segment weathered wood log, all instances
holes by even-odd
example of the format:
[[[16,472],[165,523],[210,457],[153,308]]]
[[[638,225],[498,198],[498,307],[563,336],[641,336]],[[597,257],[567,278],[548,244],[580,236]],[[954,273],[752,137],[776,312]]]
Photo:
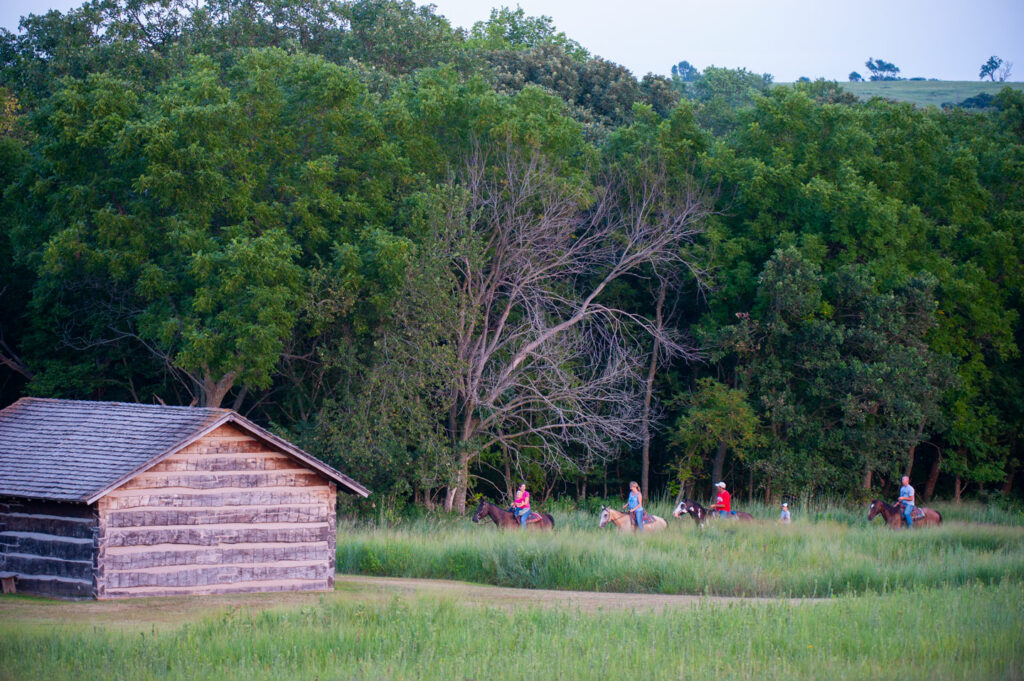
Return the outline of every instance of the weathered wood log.
[[[250,548],[230,547],[185,547],[173,550],[156,550],[149,547],[129,547],[107,548],[103,562],[106,571],[138,569],[182,565],[224,565],[244,563],[251,564],[264,564],[291,561],[308,562],[327,559],[327,542],[315,542],[307,544],[288,544]]]
[[[326,581],[328,577],[327,566],[318,562],[314,564],[238,566],[219,566],[190,569],[156,569],[106,572],[105,580],[107,593],[114,589],[141,587],[188,587],[226,584],[236,584],[249,581],[269,581],[281,579]]]
[[[273,581],[252,581],[239,584],[169,588],[165,587],[141,587],[126,589],[119,589],[103,590],[97,597],[101,599],[119,598],[226,594],[246,592],[320,591],[329,590],[327,580],[275,580]]]
[[[9,554],[23,554],[67,560],[86,560],[91,561],[94,551],[94,539],[74,538],[42,533],[5,531],[0,534],[0,553]]]
[[[302,488],[298,490],[286,487],[272,488],[260,488],[252,490],[209,490],[205,491],[185,490],[179,492],[164,490],[157,490],[146,492],[135,490],[125,491],[117,490],[98,501],[101,512],[134,508],[186,508],[232,506],[308,505],[333,502],[326,487],[318,488]]]
[[[84,580],[54,577],[43,577],[32,575],[17,575],[16,580],[16,585],[19,592],[37,594],[63,598],[89,598],[93,596],[94,590],[93,580]]]
[[[196,525],[251,523],[300,523],[327,522],[332,514],[325,504],[295,506],[293,505],[281,506],[218,507],[190,509],[113,511],[105,515],[104,519],[106,528]]]
[[[136,528],[108,528],[103,541],[106,547],[131,546],[150,546],[162,544],[185,544],[199,546],[212,546],[220,544],[232,544],[247,543],[251,544],[329,542],[330,529],[326,523],[312,525],[277,525],[251,526],[241,525],[219,526]]]
[[[292,469],[284,471],[270,471],[261,473],[247,472],[234,473],[230,472],[208,473],[143,473],[125,483],[120,489],[126,490],[173,488],[196,489],[240,488],[247,489],[265,487],[284,487],[297,488],[315,486],[324,486],[324,480],[319,474],[303,469]]]
[[[234,456],[217,455],[188,457],[173,457],[150,468],[147,472],[152,473],[180,472],[184,471],[195,472],[265,471],[287,469],[295,469],[296,465],[294,461],[280,455],[259,453]]]
[[[14,553],[9,553],[4,556],[4,571],[11,571],[28,576],[41,577],[52,577],[71,578],[91,582],[93,578],[93,570],[94,566],[91,554],[86,560],[67,560],[59,558],[45,557],[30,554]]]
[[[91,517],[72,517],[15,512],[0,513],[0,531],[29,532],[57,535],[75,538],[89,538],[93,537],[96,519]]]

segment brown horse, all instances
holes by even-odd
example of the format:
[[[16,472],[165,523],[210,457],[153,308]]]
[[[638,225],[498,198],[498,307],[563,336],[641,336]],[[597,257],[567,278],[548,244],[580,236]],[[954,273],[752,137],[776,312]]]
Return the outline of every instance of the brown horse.
[[[632,514],[620,512],[607,507],[602,507],[599,523],[599,527],[603,528],[610,522],[616,526],[621,532],[631,532],[636,530]],[[667,522],[661,517],[646,513],[646,517],[654,519],[644,523],[643,531],[659,531],[667,528]]]
[[[875,499],[870,503],[868,519],[870,521],[877,515],[882,515],[888,527],[892,529],[899,529],[906,528],[902,510],[899,506],[892,506],[883,501]],[[925,514],[921,519],[914,516],[912,528],[928,526],[939,526],[942,522],[942,514],[930,508],[916,507]]]
[[[500,528],[517,528],[521,527],[519,519],[511,512],[507,511],[482,499],[472,518],[473,523],[478,523],[484,516],[488,517]],[[554,518],[549,514],[543,514],[532,510],[527,521],[527,529],[550,530],[554,528]]]

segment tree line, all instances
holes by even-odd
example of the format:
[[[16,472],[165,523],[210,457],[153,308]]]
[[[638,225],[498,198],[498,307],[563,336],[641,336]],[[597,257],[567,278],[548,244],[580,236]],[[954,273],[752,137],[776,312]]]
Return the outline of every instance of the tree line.
[[[629,478],[639,479],[645,493],[702,494],[720,478],[748,496],[866,495],[892,489],[899,474],[910,473],[924,494],[1010,494],[1018,474],[1024,407],[1020,349],[1024,238],[1024,94],[1005,89],[985,112],[925,109],[878,99],[863,103],[828,81],[774,87],[771,75],[679,63],[669,77],[634,74],[589,52],[543,18],[502,7],[466,31],[408,0],[278,2],[95,0],[68,12],[25,17],[19,32],[0,34],[0,185],[4,186],[0,247],[0,398],[4,405],[23,395],[231,407],[270,427],[375,489],[375,503],[393,510],[410,503],[463,511],[469,495],[506,496],[521,478],[543,497],[616,495]]]

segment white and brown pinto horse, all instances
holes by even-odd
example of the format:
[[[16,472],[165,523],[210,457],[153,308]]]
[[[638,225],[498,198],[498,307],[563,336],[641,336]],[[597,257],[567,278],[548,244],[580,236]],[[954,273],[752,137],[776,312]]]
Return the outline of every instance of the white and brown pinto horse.
[[[700,504],[691,500],[683,499],[677,506],[672,515],[677,518],[685,513],[690,515],[694,520],[698,527],[702,528],[709,517],[714,517],[717,513],[713,511],[709,511]],[[750,522],[754,519],[751,514],[740,511],[734,511],[724,517],[730,520],[737,520],[743,522]]]
[[[682,499],[673,512],[673,517],[680,518],[684,513],[690,515],[698,528],[703,528],[708,515],[707,510],[701,505],[689,499]]]
[[[906,529],[902,508],[898,506],[893,506],[876,499],[871,502],[869,509],[868,521],[872,520],[876,515],[882,515],[888,527],[892,529]],[[923,517],[914,516],[911,529],[920,527],[937,526],[942,523],[942,514],[932,509],[918,506],[914,509],[923,513]]]
[[[612,523],[622,532],[631,532],[637,530],[632,514],[620,512],[607,507],[602,507],[599,523],[599,527],[604,528],[608,523]],[[659,531],[667,528],[667,522],[661,517],[645,513],[645,519],[643,531]],[[651,518],[648,522],[647,518]]]

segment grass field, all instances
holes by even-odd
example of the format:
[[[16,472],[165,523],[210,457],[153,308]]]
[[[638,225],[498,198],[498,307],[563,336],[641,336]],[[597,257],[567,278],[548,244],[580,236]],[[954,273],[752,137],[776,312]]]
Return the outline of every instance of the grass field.
[[[643,537],[599,530],[593,512],[557,510],[558,529],[552,535],[502,531],[464,519],[426,517],[394,526],[344,525],[339,530],[339,571],[435,576],[509,585],[667,593],[794,595],[827,596],[819,600],[735,600],[621,595],[613,600],[564,591],[565,597],[454,583],[409,589],[410,582],[344,576],[332,594],[275,594],[66,603],[16,596],[0,597],[0,681],[108,679],[231,680],[307,679],[311,681],[437,679],[649,679],[1024,679],[1024,532],[1018,513],[974,505],[946,509],[947,526],[916,532],[893,532],[866,522],[860,509],[823,505],[809,511],[797,505],[793,527],[771,523],[774,508],[757,507],[758,525],[720,524],[698,532],[689,519],[671,521],[668,531]]]
[[[922,106],[940,106],[946,103],[957,104],[980,93],[997,94],[1004,86],[1020,90],[1024,88],[1024,82],[1015,82],[995,83],[987,81],[904,81],[883,81],[855,83],[843,82],[839,83],[844,89],[856,95],[864,101],[876,96],[901,101],[906,101]]]
[[[939,587],[975,583],[994,584],[1006,579],[1024,583],[1024,527],[952,520],[940,528],[911,532],[892,532],[882,527],[880,518],[868,525],[863,514],[839,507],[823,508],[803,517],[795,508],[796,523],[784,527],[766,519],[750,526],[722,520],[699,532],[689,518],[671,519],[669,528],[660,534],[622,536],[612,529],[598,530],[596,514],[576,511],[557,513],[555,533],[499,532],[491,523],[475,525],[467,519],[429,518],[391,528],[364,526],[342,528],[338,543],[338,570],[343,573],[453,579],[511,587],[645,593],[745,596],[816,597],[888,591],[922,586]],[[1017,515],[975,508],[962,510],[964,516],[993,514],[1013,522]],[[669,507],[652,509],[659,515],[670,516]],[[762,516],[775,512],[760,508],[754,514]]]
[[[394,598],[386,603],[369,605],[348,594],[334,593],[307,607],[254,612],[234,610],[171,629],[124,631],[113,621],[51,625],[27,624],[5,617],[0,623],[0,679],[63,681],[98,679],[142,681],[153,679],[206,681],[304,679],[321,681],[435,679],[625,679],[641,674],[647,680],[704,678],[739,679],[1020,679],[1024,673],[1024,651],[1019,644],[1024,625],[1024,592],[1016,582],[997,585],[914,589],[881,595],[849,596],[808,604],[746,603],[727,606],[705,603],[678,610],[595,613],[537,607],[514,609],[463,604],[452,598]],[[68,604],[69,610],[89,604]]]

